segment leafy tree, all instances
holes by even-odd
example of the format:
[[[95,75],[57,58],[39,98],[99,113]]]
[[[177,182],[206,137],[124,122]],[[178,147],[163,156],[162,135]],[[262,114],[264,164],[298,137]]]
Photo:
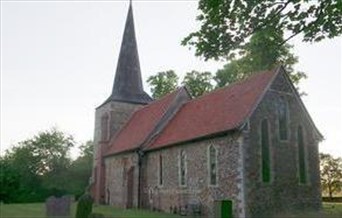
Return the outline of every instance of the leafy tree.
[[[342,158],[334,158],[329,154],[325,154],[321,153],[320,156],[321,179],[321,182],[323,190],[324,191],[328,193],[330,198],[332,198],[334,193],[338,192],[342,190]]]
[[[11,151],[7,151],[7,152],[3,158],[3,162],[8,170],[3,172],[3,177],[5,181],[11,178],[16,180],[11,182],[16,184],[17,189],[13,192],[7,187],[2,190],[8,198],[3,201],[16,202],[31,202],[43,200],[41,194],[44,192],[41,188],[41,184],[42,182],[41,177],[38,173],[39,169],[38,162],[39,164],[39,158],[34,153],[34,148],[27,146],[21,142],[17,146],[13,147]]]
[[[69,155],[69,150],[74,144],[73,138],[55,129],[53,129],[48,131],[42,132],[32,138],[19,143],[5,154],[1,161],[1,166],[5,166],[6,170],[1,172],[2,181],[14,180],[16,181],[12,181],[13,186],[8,186],[2,190],[1,196],[7,196],[7,200],[15,202],[32,202],[45,200],[46,197],[53,194],[61,194],[66,192],[65,188],[69,182],[65,177],[66,172],[71,162]],[[17,187],[17,190],[13,193],[10,188]]]
[[[182,83],[182,84],[187,86],[190,90],[193,97],[198,97],[204,94],[213,90],[213,86],[211,82],[212,78],[212,74],[209,72],[204,72],[193,71],[186,73],[186,74]]]
[[[151,88],[152,96],[153,98],[158,99],[167,94],[177,89],[178,83],[178,79],[179,79],[175,72],[173,70],[169,70],[164,72],[160,72],[153,76],[150,76],[147,81],[149,84]]]
[[[0,202],[2,202],[9,203],[14,201],[15,200],[15,196],[17,196],[18,189],[20,188],[20,177],[13,167],[8,159],[4,157],[0,157],[0,188],[1,186],[0,193]]]
[[[73,181],[69,183],[68,184],[67,189],[69,193],[75,194],[76,196],[77,197],[84,193],[84,192],[86,188],[89,184],[89,179],[91,175],[92,166],[93,162],[93,141],[87,141],[87,142],[83,144],[80,146],[81,154],[75,161],[73,161],[69,169],[68,169],[66,177],[67,177],[69,181]]]
[[[39,160],[37,164],[38,171],[37,172],[38,175],[42,175],[43,186],[48,189],[57,191],[55,193],[62,193],[66,191],[65,186],[70,182],[66,177],[66,170],[70,167],[71,163],[71,159],[69,154],[70,148],[72,148],[75,144],[72,136],[67,135],[62,132],[54,129],[47,131],[38,133],[38,135],[34,136],[33,139],[25,141],[24,143],[27,147],[31,147],[33,150],[33,155]]]
[[[31,139],[21,142],[20,147],[30,149],[32,155],[35,159],[35,165],[36,173],[40,175],[45,175],[51,172],[55,173],[62,168],[66,168],[70,163],[70,158],[69,151],[75,144],[72,136],[64,134],[64,133],[54,128],[53,129],[39,133]]]
[[[271,69],[281,64],[283,65],[289,74],[294,84],[298,84],[301,78],[306,78],[306,74],[302,72],[295,72],[292,66],[298,62],[297,57],[289,50],[293,47],[286,43],[280,46],[279,47],[279,42],[283,40],[283,32],[272,29],[266,29],[263,31],[257,32],[251,37],[250,42],[246,44],[245,48],[240,51],[241,57],[237,59],[233,58],[229,63],[225,65],[223,69],[218,70],[214,78],[217,84],[217,87],[222,87],[247,77],[252,73],[265,70]]]
[[[163,96],[176,90],[178,83],[179,78],[173,70],[171,70],[164,72],[160,72],[153,76],[150,76],[147,81],[151,88],[152,96],[157,99],[163,97]],[[205,72],[191,71],[191,72],[186,73],[181,85],[185,85],[191,90],[193,97],[197,97],[203,94],[212,90],[213,86],[211,82],[212,80],[212,76],[210,72]]]
[[[231,55],[236,53],[236,51],[246,46],[250,37],[254,34],[268,28],[285,31],[287,35],[284,39],[278,42],[278,45],[282,45],[295,36],[301,34],[302,40],[308,42],[319,41],[326,38],[332,38],[338,36],[342,33],[342,2],[339,0],[310,1],[304,0],[257,0],[256,1],[244,0],[233,1],[229,0],[200,0],[198,6],[200,13],[197,18],[201,26],[199,30],[188,35],[182,42],[183,45],[195,46],[196,50],[195,54],[206,59],[221,59],[219,58],[231,59]]]

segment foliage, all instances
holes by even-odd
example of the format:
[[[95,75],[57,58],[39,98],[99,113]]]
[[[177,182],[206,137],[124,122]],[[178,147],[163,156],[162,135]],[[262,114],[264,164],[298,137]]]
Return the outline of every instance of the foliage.
[[[65,179],[65,172],[70,164],[70,159],[68,154],[69,150],[74,144],[72,137],[54,129],[48,131],[42,132],[30,139],[19,143],[6,153],[2,160],[2,165],[6,166],[7,171],[1,172],[5,182],[9,179],[14,179],[16,180],[11,182],[18,188],[13,191],[10,186],[6,185],[2,192],[1,200],[12,202],[32,202],[44,200],[46,196],[54,194],[58,195],[65,192],[64,186],[69,182]]]
[[[186,73],[186,74],[182,83],[183,85],[187,86],[190,90],[193,97],[198,97],[204,94],[213,90],[213,86],[211,82],[212,78],[212,74],[209,72],[204,72],[193,71]]]
[[[270,28],[266,28],[253,34],[249,41],[244,47],[240,49],[238,58],[234,57],[231,58],[230,62],[216,72],[214,76],[209,72],[200,72],[194,71],[187,73],[182,83],[183,85],[187,85],[195,98],[213,89],[212,80],[216,82],[215,88],[223,87],[237,81],[242,80],[254,73],[266,70],[274,69],[278,66],[282,65],[290,76],[290,78],[299,91],[298,83],[307,77],[304,72],[299,72],[294,70],[293,66],[298,62],[298,58],[291,52],[292,46],[286,43],[279,45],[283,40],[283,32],[281,31]],[[148,80],[148,81],[152,87],[157,85],[158,89],[152,89],[152,93],[159,98],[165,94],[175,90],[177,84],[177,80],[172,80],[167,77],[160,77],[161,79],[157,80],[157,75]],[[165,92],[158,92],[155,94],[155,90],[165,90]],[[172,88],[168,88],[171,84],[173,84]],[[173,78],[177,78],[175,74]],[[152,85],[151,81],[155,82]],[[173,73],[175,71],[169,71]]]
[[[179,78],[173,70],[171,70],[164,72],[160,72],[153,76],[150,76],[147,81],[151,88],[152,96],[157,99],[162,97],[171,92],[175,91],[178,85]],[[182,85],[186,85],[190,90],[193,96],[193,97],[197,97],[203,94],[212,90],[213,86],[211,82],[212,80],[212,76],[210,72],[204,72],[192,71],[185,74],[183,82],[182,80]]]
[[[200,23],[200,30],[189,34],[182,42],[182,44],[192,46],[196,48],[196,55],[204,57],[206,59],[217,59],[221,58],[230,59],[232,54],[235,54],[237,50],[245,47],[250,37],[257,32],[262,31],[266,28],[270,29],[287,31],[288,36],[277,44],[282,45],[295,36],[301,34],[303,41],[312,42],[316,42],[326,38],[332,38],[338,36],[342,33],[342,2],[339,0],[311,1],[303,0],[258,0],[254,1],[246,0],[233,1],[229,0],[200,0],[198,7],[200,13],[196,18]]]
[[[93,200],[90,194],[89,193],[85,193],[79,198],[76,211],[76,218],[83,218],[87,217],[91,214],[92,210]]]
[[[15,194],[19,188],[20,186],[20,178],[13,166],[12,166],[8,160],[3,157],[0,157],[0,188],[1,186],[0,193],[0,201],[4,201],[5,203],[12,202],[13,202],[15,198]]]
[[[178,85],[178,79],[179,79],[175,72],[172,70],[168,70],[170,71],[160,72],[153,76],[150,76],[147,81],[149,84],[151,88],[152,96],[153,98],[158,99],[167,94],[170,93],[176,89]]]
[[[6,152],[4,156],[0,158],[0,183],[1,187],[0,196],[0,201],[8,202],[31,202],[44,201],[47,197],[52,195],[59,196],[66,194],[81,194],[86,186],[90,175],[92,160],[92,156],[91,141],[82,146],[82,155],[74,161],[72,161],[69,154],[70,148],[75,145],[73,138],[69,135],[55,129],[52,129],[47,131],[41,132],[34,136],[30,139],[20,142],[11,149]]]
[[[293,83],[297,86],[301,79],[306,78],[306,74],[302,72],[294,72],[293,65],[297,63],[299,59],[289,50],[293,47],[286,43],[279,47],[279,42],[283,40],[283,32],[272,29],[266,29],[254,34],[244,48],[240,52],[241,57],[237,59],[233,59],[221,69],[216,72],[214,79],[217,83],[217,87],[223,87],[237,81],[244,79],[254,73],[265,70],[273,69],[278,66],[283,65],[289,75]]]
[[[328,193],[330,198],[332,198],[334,193],[338,192],[342,190],[342,158],[334,158],[329,154],[325,154],[321,153],[320,156],[321,179],[322,190]]]
[[[66,178],[70,181],[67,187],[68,192],[73,194],[77,197],[79,197],[83,192],[84,194],[85,189],[89,184],[89,179],[91,175],[92,166],[93,162],[93,142],[91,141],[87,141],[87,142],[83,144],[80,146],[81,154],[77,159],[73,161],[67,172]]]
[[[14,155],[14,159],[22,159],[26,156],[18,157],[20,154],[20,150],[26,151],[25,154],[29,156],[30,160],[21,164],[29,164],[30,169],[31,173],[38,175],[45,175],[53,173],[56,174],[62,169],[64,169],[70,165],[70,161],[69,152],[70,148],[74,146],[74,142],[72,137],[65,134],[55,129],[51,129],[51,130],[39,133],[31,139],[21,142],[20,142],[18,147],[15,147],[13,151],[10,155]]]

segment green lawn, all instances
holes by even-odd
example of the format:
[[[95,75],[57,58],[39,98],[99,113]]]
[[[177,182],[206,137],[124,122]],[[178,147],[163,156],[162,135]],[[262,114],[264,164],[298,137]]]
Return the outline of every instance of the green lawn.
[[[45,211],[44,204],[40,203],[36,203],[32,204],[0,204],[0,218],[44,218]],[[105,218],[169,218],[180,218],[175,215],[148,211],[135,209],[127,210],[120,209],[108,206],[93,206],[93,212],[97,213],[101,213],[107,217]],[[319,213],[309,213],[293,215],[286,215],[286,217],[291,218],[305,218],[309,217],[320,218],[338,218],[342,217],[342,203],[323,203],[323,211]],[[73,218],[75,213],[75,205],[73,205],[72,210]]]
[[[342,216],[342,203],[328,203],[324,202],[323,205],[323,210],[319,212],[302,212],[304,213],[299,212],[295,214],[281,214],[275,217],[278,218],[341,218]]]
[[[43,203],[33,203],[31,204],[0,204],[0,217],[3,218],[45,218],[45,208]],[[93,206],[93,213],[99,213],[103,214],[107,218],[178,218],[180,217],[172,214],[168,214],[143,210],[132,209],[126,210],[112,207],[108,206]],[[72,217],[75,217],[76,205],[77,204],[73,204],[71,209]]]
[[[327,215],[339,217],[342,217],[342,203],[325,203],[323,204],[324,212]]]

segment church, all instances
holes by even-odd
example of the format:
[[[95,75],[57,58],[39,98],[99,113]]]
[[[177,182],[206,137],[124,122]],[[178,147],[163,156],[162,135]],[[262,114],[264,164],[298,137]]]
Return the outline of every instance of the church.
[[[132,4],[130,4],[127,17],[112,91],[109,97],[96,109],[95,118],[94,147],[94,162],[90,190],[95,202],[125,208],[140,208],[184,215],[199,215],[205,217],[261,217],[300,210],[320,210],[321,204],[318,144],[323,138],[306,109],[297,91],[291,82],[288,75],[282,66],[262,72],[256,73],[247,79],[216,90],[197,98],[192,98],[187,87],[182,87],[160,99],[154,101],[143,89],[133,17]]]

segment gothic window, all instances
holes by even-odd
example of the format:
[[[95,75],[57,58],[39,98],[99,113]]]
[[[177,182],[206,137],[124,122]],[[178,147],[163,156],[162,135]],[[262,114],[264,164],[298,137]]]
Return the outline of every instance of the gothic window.
[[[107,113],[101,117],[101,140],[104,141],[108,140],[109,136],[109,117]]]
[[[287,103],[284,97],[280,97],[279,99],[278,110],[278,114],[279,132],[279,136],[280,140],[287,140],[288,136],[288,130],[287,126],[288,118],[288,108]]]
[[[181,150],[180,155],[179,168],[180,184],[181,186],[185,186],[186,184],[186,155],[184,150]]]
[[[159,155],[159,185],[162,186],[163,184],[163,162],[162,155]]]
[[[298,152],[299,170],[299,180],[301,184],[305,184],[307,180],[306,168],[305,151],[303,135],[303,130],[301,126],[299,126],[297,132],[297,136]]]
[[[271,180],[271,173],[270,154],[270,148],[269,133],[268,120],[266,119],[264,119],[261,124],[261,146],[262,166],[262,181],[266,183],[270,182]]]
[[[214,146],[210,146],[209,149],[209,161],[208,159],[209,165],[209,177],[210,185],[217,185],[217,150]]]

